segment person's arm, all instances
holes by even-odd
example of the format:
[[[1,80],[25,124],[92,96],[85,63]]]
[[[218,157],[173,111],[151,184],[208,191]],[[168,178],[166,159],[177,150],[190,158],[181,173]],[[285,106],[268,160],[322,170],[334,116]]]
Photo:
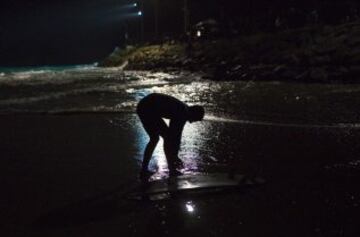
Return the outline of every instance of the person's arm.
[[[177,157],[180,147],[181,143],[181,139],[184,126],[186,122],[186,120],[180,120],[174,119],[170,121],[169,132],[169,137],[171,140],[171,141],[173,148],[173,154]]]

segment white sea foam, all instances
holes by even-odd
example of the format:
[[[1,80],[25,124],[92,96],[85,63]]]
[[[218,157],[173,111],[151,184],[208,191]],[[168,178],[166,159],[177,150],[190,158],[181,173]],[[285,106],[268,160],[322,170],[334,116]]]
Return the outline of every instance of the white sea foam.
[[[215,122],[230,123],[235,123],[249,125],[271,126],[278,127],[287,127],[308,128],[345,128],[356,129],[360,129],[360,123],[345,123],[323,124],[313,124],[293,123],[271,122],[271,121],[249,120],[233,119],[231,118],[219,117],[212,115],[207,115],[203,120]]]
[[[84,94],[92,92],[117,92],[121,90],[126,86],[124,85],[111,85],[109,86],[105,86],[95,87],[76,89],[59,92],[53,92],[42,95],[36,96],[32,96],[16,98],[6,99],[0,100],[0,105],[7,105],[26,104],[31,103],[48,100],[62,98],[67,96]]]
[[[109,106],[100,105],[102,106],[79,107],[76,107],[68,109],[56,109],[48,111],[45,112],[48,114],[58,115],[77,114],[82,114],[86,113],[95,114],[103,114],[124,113],[130,113],[134,112],[134,109],[128,107],[124,107],[120,104],[121,105]]]
[[[337,88],[329,91],[329,94],[341,94],[346,93],[344,94],[349,93],[356,93],[360,92],[360,86],[358,85],[350,85],[352,86],[346,85],[341,85],[343,86],[338,86],[341,88]]]

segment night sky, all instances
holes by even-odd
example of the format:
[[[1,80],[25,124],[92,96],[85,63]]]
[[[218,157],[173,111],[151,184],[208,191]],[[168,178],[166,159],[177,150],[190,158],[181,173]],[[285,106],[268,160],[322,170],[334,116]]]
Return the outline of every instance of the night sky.
[[[19,66],[79,64],[92,63],[102,59],[112,52],[115,47],[123,45],[125,28],[129,33],[130,38],[135,40],[140,37],[140,17],[123,17],[130,12],[136,12],[138,9],[125,10],[121,7],[133,1],[127,0],[11,0],[0,3],[0,66]],[[189,0],[191,11],[191,23],[194,24],[199,21],[208,18],[244,18],[243,22],[247,21],[252,25],[262,20],[266,23],[271,24],[274,17],[286,8],[294,6],[302,8],[309,12],[325,1],[276,0],[272,1],[262,0]],[[159,37],[169,36],[174,37],[183,33],[183,0],[159,0]],[[144,23],[145,39],[150,40],[154,38],[154,0],[144,0]],[[336,19],[332,12],[327,18]],[[335,2],[339,0],[328,0],[328,2]],[[350,0],[344,2],[355,2]],[[340,9],[337,5],[335,9]]]
[[[121,25],[122,21],[114,16],[113,9],[122,5],[121,1],[105,0],[100,1],[66,0],[61,1],[57,0],[42,1],[36,0],[13,0],[6,3],[1,2],[0,47],[1,52],[0,61],[0,66],[13,66],[63,64],[92,63],[104,57],[112,51],[116,45],[121,43],[122,30]]]
[[[136,12],[140,9],[124,9],[123,5],[133,2],[128,0],[52,0],[45,1],[37,0],[12,0],[0,3],[0,66],[18,66],[79,64],[92,63],[102,59],[112,52],[115,47],[123,44],[125,28],[129,30],[129,36],[135,39],[140,37],[140,18],[135,16],[123,17],[132,12]],[[173,1],[162,1],[166,10],[162,12],[162,20],[166,19],[168,28],[163,24],[163,30],[171,31],[175,27],[182,29],[182,14],[181,9],[183,0],[175,0]],[[154,0],[148,0],[145,5],[144,22],[146,34],[150,37],[154,30],[153,24],[154,14],[153,4]]]

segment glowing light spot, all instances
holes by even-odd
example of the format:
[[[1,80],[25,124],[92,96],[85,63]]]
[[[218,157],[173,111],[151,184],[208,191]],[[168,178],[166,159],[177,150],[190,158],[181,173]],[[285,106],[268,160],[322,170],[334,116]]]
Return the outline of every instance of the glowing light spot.
[[[188,201],[185,205],[186,209],[189,213],[193,213],[195,210],[195,205],[190,201]]]

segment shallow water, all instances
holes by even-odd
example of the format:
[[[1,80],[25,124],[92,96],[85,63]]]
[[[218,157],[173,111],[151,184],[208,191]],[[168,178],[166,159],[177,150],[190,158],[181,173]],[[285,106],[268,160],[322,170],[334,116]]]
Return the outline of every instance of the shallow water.
[[[359,232],[353,223],[358,219],[360,197],[357,185],[359,178],[360,131],[359,108],[360,85],[307,84],[283,82],[218,82],[203,80],[197,74],[183,73],[176,74],[141,72],[123,72],[115,68],[105,69],[88,67],[59,70],[8,72],[0,74],[0,103],[1,149],[0,170],[2,191],[7,194],[0,205],[3,211],[0,217],[5,230],[27,233],[27,229],[21,228],[42,217],[47,220],[40,223],[42,228],[52,222],[61,227],[56,229],[33,231],[33,236],[100,234],[112,226],[111,234],[123,233],[127,235],[143,236],[150,230],[161,235],[165,233],[181,236],[198,231],[204,236],[215,235],[233,236],[237,235],[256,236],[335,236],[344,232],[351,236]],[[243,174],[264,176],[268,183],[263,188],[249,192],[202,198],[188,197],[172,202],[146,204],[122,203],[115,194],[124,192],[137,184],[137,173],[141,163],[142,153],[148,139],[134,111],[137,103],[141,98],[153,91],[172,95],[190,104],[199,104],[205,106],[207,113],[205,121],[185,125],[180,155],[185,164],[185,172],[234,172]],[[158,179],[167,176],[167,167],[160,141],[151,164],[151,169],[158,171]],[[109,196],[99,195],[111,191]]]
[[[200,104],[206,107],[210,119],[217,119],[225,121],[238,121],[246,123],[259,123],[271,125],[289,124],[294,126],[306,124],[311,126],[324,125],[352,127],[358,127],[359,115],[358,111],[360,100],[360,85],[305,84],[301,83],[277,82],[218,82],[202,80],[196,74],[182,73],[175,74],[142,72],[124,72],[116,68],[105,69],[93,67],[87,67],[62,70],[47,70],[6,73],[0,76],[0,113],[68,113],[91,112],[97,113],[120,112],[133,112],[137,102],[146,95],[152,92],[170,94],[190,104]]]

